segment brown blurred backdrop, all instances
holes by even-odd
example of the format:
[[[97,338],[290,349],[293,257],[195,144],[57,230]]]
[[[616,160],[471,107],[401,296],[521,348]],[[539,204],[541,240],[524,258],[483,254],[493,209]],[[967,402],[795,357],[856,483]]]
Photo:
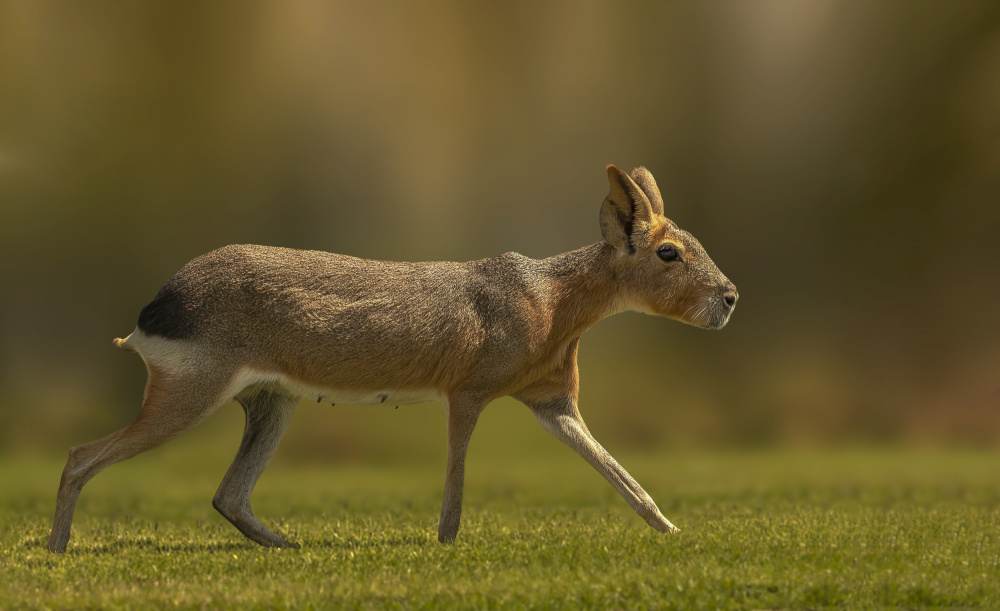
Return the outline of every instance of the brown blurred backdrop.
[[[194,256],[228,243],[248,242],[335,251],[371,258],[418,260],[483,258],[511,250],[541,258],[597,241],[599,206],[608,189],[603,165],[650,167],[663,191],[668,215],[697,236],[742,294],[734,319],[723,332],[707,332],[631,313],[605,321],[586,335],[581,348],[582,412],[608,447],[685,447],[729,444],[915,442],[994,444],[1000,439],[1000,205],[1000,3],[990,0],[755,0],[668,2],[327,2],[323,1],[71,3],[26,0],[0,5],[0,452],[56,451],[117,429],[137,412],[145,375],[139,358],[112,349],[110,339],[128,334],[161,283]],[[349,459],[403,450],[407,436],[432,435],[443,453],[444,425],[440,407],[321,409],[304,405],[283,448]],[[528,411],[504,400],[492,410],[515,410]]]

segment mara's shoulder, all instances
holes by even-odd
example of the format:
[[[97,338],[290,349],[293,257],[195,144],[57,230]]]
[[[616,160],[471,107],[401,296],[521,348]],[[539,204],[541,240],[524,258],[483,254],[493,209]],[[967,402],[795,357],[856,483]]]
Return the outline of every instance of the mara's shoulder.
[[[491,258],[475,261],[468,263],[475,285],[488,292],[506,293],[512,295],[530,293],[546,292],[550,283],[546,275],[543,262],[515,252],[508,252]]]
[[[473,271],[486,277],[492,277],[501,278],[505,277],[514,278],[532,273],[538,266],[539,261],[515,252],[507,252],[494,257],[472,261],[466,264]]]

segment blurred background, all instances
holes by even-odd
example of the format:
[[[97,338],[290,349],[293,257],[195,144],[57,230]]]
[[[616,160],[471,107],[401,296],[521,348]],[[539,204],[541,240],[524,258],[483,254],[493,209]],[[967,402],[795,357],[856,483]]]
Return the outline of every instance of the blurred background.
[[[724,332],[708,332],[631,312],[606,320],[585,335],[581,345],[581,411],[608,449],[704,448],[771,445],[920,444],[995,446],[1000,439],[1000,55],[1000,2],[978,1],[845,0],[473,2],[123,2],[102,4],[38,1],[0,1],[0,454],[52,454],[120,428],[137,413],[146,376],[140,358],[111,348],[111,339],[132,332],[139,311],[169,277],[191,258],[224,244],[248,242],[402,260],[471,260],[514,250],[540,259],[599,240],[598,209],[608,190],[604,165],[648,166],[662,188],[668,216],[697,236],[741,292],[740,304]],[[439,404],[399,408],[324,407],[303,403],[278,455],[354,462],[444,453],[444,415]],[[548,439],[526,409],[509,399],[488,408],[474,441],[501,448]],[[234,452],[243,416],[234,403],[204,426],[227,436]]]

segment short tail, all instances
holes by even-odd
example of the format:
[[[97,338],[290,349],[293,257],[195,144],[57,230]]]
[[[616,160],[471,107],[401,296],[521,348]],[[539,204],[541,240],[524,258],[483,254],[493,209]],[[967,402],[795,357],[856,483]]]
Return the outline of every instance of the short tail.
[[[121,339],[123,338],[115,338],[113,341],[113,345],[117,348],[129,351],[135,351],[133,347],[128,344],[128,341],[131,336]]]

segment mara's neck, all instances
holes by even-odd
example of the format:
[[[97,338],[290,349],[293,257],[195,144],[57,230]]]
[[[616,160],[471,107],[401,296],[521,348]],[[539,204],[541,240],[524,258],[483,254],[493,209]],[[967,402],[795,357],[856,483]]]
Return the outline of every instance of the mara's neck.
[[[589,328],[604,318],[623,310],[623,300],[614,270],[614,263],[618,255],[617,249],[603,240],[594,244],[549,258],[541,261],[543,274],[549,279],[551,288],[548,301],[553,315],[551,335],[568,339],[578,337]]]

